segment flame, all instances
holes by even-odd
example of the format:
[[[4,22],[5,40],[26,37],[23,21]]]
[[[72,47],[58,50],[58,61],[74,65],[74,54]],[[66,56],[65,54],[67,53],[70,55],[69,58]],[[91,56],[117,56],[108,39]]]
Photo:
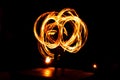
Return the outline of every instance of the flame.
[[[88,30],[86,25],[79,17],[75,10],[70,8],[66,8],[64,9],[59,12],[51,11],[53,12],[47,12],[40,15],[36,20],[34,24],[34,34],[36,38],[38,41],[38,49],[41,54],[45,57],[49,56],[50,58],[54,59],[54,53],[50,50],[57,48],[59,46],[61,46],[64,50],[69,52],[71,53],[75,53],[79,51],[84,45],[87,39],[88,35]],[[69,32],[68,28],[70,29],[71,27],[68,26],[72,26],[72,27],[73,32],[72,30],[70,37],[68,33]],[[63,38],[67,37],[70,39],[65,39]],[[66,24],[69,23],[69,24],[67,27]],[[43,19],[43,23],[42,21]]]
[[[51,62],[51,58],[50,57],[46,57],[45,63],[48,64]]]
[[[96,69],[97,68],[97,64],[93,64],[93,68]]]

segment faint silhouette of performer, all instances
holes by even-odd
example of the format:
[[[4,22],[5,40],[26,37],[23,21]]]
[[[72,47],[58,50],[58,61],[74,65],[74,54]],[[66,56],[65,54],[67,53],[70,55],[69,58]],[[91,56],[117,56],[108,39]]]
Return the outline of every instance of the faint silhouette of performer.
[[[55,73],[55,77],[56,75],[57,77],[58,67],[61,67],[59,65],[61,64],[59,63],[61,59],[62,63],[64,61],[64,52],[62,51],[64,51],[59,45],[56,49],[54,56],[54,61],[55,71],[54,75]],[[64,68],[63,64],[62,64],[61,71],[62,72],[60,72],[63,77],[64,74]]]
[[[61,76],[64,76],[64,72],[65,64],[65,52],[62,50],[60,54],[61,66]]]

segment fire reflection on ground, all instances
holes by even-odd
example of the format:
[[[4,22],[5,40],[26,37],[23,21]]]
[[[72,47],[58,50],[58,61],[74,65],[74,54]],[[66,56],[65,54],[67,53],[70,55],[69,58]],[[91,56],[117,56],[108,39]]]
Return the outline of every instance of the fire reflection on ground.
[[[34,76],[38,77],[51,78],[53,79],[57,77],[57,79],[61,80],[66,79],[72,80],[71,79],[73,80],[74,79],[79,79],[92,76],[93,75],[95,74],[91,72],[84,72],[83,70],[79,70],[73,69],[64,68],[64,73],[63,71],[64,76],[61,75],[62,72],[62,68],[46,67],[48,68],[38,68],[30,70],[22,71],[21,74],[24,75]]]

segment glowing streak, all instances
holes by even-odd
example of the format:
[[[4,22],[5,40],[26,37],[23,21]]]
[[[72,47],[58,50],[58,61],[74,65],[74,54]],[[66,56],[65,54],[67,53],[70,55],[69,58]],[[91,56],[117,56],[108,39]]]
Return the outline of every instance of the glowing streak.
[[[75,53],[79,51],[84,45],[87,39],[88,35],[88,30],[86,25],[79,17],[74,9],[68,8],[64,8],[66,9],[61,10],[59,13],[54,11],[52,12],[48,12],[44,13],[37,18],[34,24],[34,34],[36,38],[38,41],[38,48],[41,54],[45,57],[49,56],[50,58],[54,59],[54,53],[51,52],[51,49],[54,49],[58,47],[59,46],[60,46],[65,50],[71,53]],[[71,26],[71,24],[73,28],[72,35],[68,38],[70,39],[65,40],[63,36],[64,35],[68,36],[68,32],[67,27]],[[68,22],[69,24],[70,25],[65,27],[65,26]],[[41,21],[42,19],[43,21],[39,26],[39,24]],[[39,29],[39,33],[38,31]],[[58,38],[55,38],[56,37]]]

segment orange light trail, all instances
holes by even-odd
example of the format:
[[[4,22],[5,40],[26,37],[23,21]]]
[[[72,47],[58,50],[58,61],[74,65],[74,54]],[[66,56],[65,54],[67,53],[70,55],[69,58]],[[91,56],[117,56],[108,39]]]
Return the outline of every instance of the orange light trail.
[[[59,12],[51,11],[53,12],[47,12],[40,15],[36,20],[34,24],[34,34],[36,38],[38,41],[38,49],[39,51],[45,58],[49,56],[50,58],[54,59],[54,53],[50,50],[57,48],[59,46],[60,46],[64,49],[63,50],[70,52],[68,53],[75,53],[79,51],[84,45],[87,39],[88,35],[88,30],[86,25],[79,17],[75,10],[70,8],[65,8],[63,9]],[[73,31],[71,33],[73,34],[69,36],[69,39],[64,39],[64,34],[67,38],[69,34],[67,33],[69,32],[68,27],[71,26],[72,26]],[[69,26],[66,26],[67,23],[69,23]]]

